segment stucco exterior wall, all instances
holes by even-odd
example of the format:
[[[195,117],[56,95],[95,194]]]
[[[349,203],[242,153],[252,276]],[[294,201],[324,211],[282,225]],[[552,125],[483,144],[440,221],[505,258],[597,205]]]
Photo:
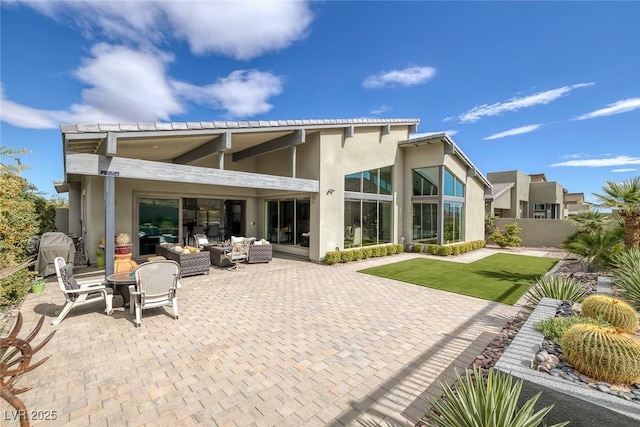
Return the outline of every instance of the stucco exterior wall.
[[[548,247],[559,248],[566,239],[577,230],[576,226],[571,222],[566,220],[536,219],[531,218],[527,219],[499,218],[495,218],[495,225],[500,228],[503,228],[505,224],[516,222],[522,229],[520,236],[523,240],[520,246],[529,247]]]
[[[394,129],[387,135],[381,135],[380,127],[357,128],[353,136],[345,139],[343,129],[328,129],[322,131],[320,143],[320,191],[318,197],[319,228],[322,232],[318,244],[319,258],[323,257],[326,252],[344,248],[344,176],[348,174],[393,165],[395,164],[399,149],[396,142],[408,138],[408,131],[406,127]],[[399,192],[403,183],[394,181],[394,193]],[[395,213],[399,212],[397,196],[392,208]],[[398,230],[392,230],[392,236],[398,236]],[[395,180],[399,172],[394,172]]]

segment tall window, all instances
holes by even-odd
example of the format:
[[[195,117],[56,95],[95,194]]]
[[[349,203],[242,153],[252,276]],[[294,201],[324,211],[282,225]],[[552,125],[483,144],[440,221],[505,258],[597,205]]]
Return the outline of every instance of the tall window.
[[[439,181],[439,167],[428,167],[426,168],[422,168],[414,169],[412,174],[413,186],[413,196],[433,196],[438,195]]]
[[[344,247],[347,248],[386,243],[391,243],[392,207],[392,166],[350,174],[345,176],[344,239]]]
[[[460,180],[447,169],[445,169],[444,184],[444,195],[448,196],[457,197],[464,197],[464,183]]]
[[[418,241],[428,243],[437,243],[438,217],[438,212],[437,203],[413,203],[413,233],[412,237],[413,241]]]
[[[464,222],[464,203],[460,202],[446,201],[443,204],[443,214],[444,222],[443,227],[444,229],[443,244],[459,242],[464,240],[464,232],[463,228]]]
[[[274,243],[289,245],[308,246],[310,219],[310,199],[302,198],[300,199],[288,199],[270,200],[266,201],[265,218],[266,225],[265,229],[266,236],[264,237]]]
[[[345,226],[344,243],[344,247],[348,248],[373,245],[387,243],[391,243],[391,202],[384,201],[352,200],[345,200],[345,216],[344,220]]]

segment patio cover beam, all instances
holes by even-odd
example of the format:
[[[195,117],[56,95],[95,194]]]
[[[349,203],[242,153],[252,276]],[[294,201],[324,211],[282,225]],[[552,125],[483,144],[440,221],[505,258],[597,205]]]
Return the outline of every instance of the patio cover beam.
[[[265,154],[289,147],[305,143],[306,133],[304,129],[298,129],[292,133],[263,143],[246,149],[233,154],[233,160],[234,162],[249,158]]]
[[[231,132],[224,132],[213,139],[173,159],[173,163],[180,164],[188,164],[207,156],[222,152],[231,148]]]
[[[319,192],[319,180],[286,177],[246,172],[214,169],[204,167],[192,166],[117,157],[110,158],[93,154],[79,153],[67,153],[66,158],[67,174],[74,174],[98,176],[110,176],[123,178],[178,182],[193,184],[212,185],[307,192],[314,193]]]

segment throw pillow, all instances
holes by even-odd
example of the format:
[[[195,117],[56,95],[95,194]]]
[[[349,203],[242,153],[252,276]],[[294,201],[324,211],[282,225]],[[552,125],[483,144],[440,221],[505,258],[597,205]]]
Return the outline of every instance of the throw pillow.
[[[73,274],[73,264],[65,264],[60,270],[60,275],[64,286],[66,290],[75,290],[80,288]],[[69,294],[69,298],[74,301],[78,298],[79,294],[75,293],[71,293],[73,294]]]

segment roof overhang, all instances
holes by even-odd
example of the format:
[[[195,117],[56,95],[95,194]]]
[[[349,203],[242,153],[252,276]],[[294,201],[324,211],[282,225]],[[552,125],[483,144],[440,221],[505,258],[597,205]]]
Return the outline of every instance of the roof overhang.
[[[316,120],[238,121],[189,122],[175,123],[150,123],[70,125],[61,125],[65,176],[64,183],[68,182],[71,172],[66,165],[68,154],[88,154],[196,166],[203,166],[209,156],[230,155],[234,162],[305,143],[307,136],[325,129],[343,129],[346,137],[359,127],[381,127],[381,133],[389,132],[392,126],[407,126],[410,132],[415,131],[420,119],[323,119]]]
[[[398,142],[398,146],[401,148],[416,147],[423,145],[429,145],[437,143],[442,143],[445,147],[445,154],[452,154],[457,156],[475,175],[485,186],[487,189],[491,189],[492,185],[488,180],[471,161],[458,145],[445,133],[439,133]]]

